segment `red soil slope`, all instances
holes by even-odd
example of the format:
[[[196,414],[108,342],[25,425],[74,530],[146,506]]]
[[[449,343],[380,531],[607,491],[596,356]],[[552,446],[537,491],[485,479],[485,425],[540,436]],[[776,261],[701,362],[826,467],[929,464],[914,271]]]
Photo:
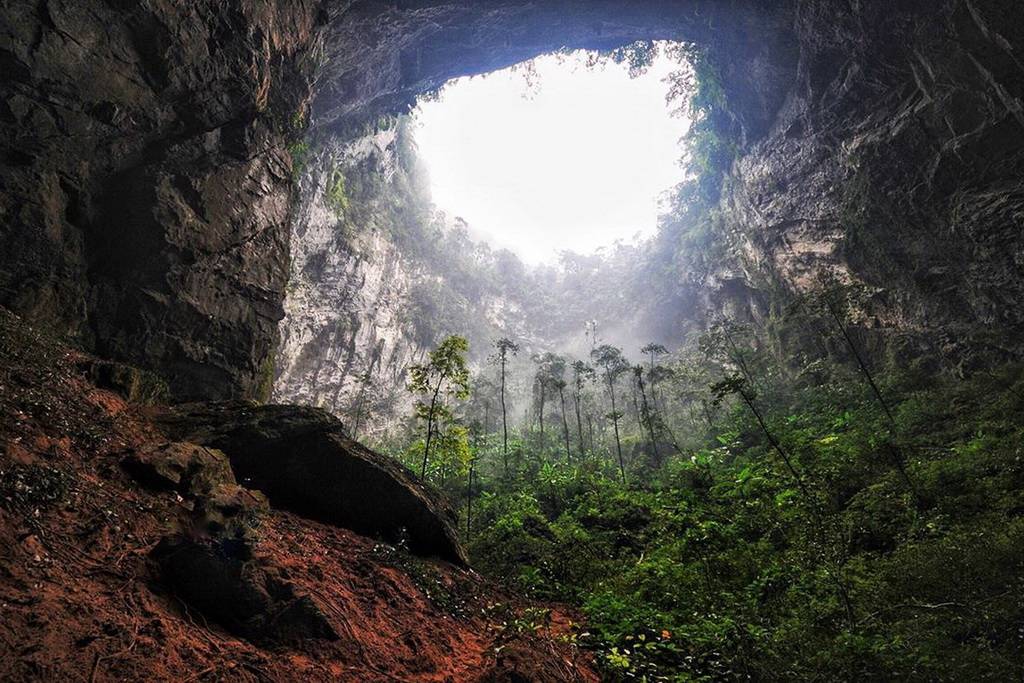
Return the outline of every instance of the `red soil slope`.
[[[177,596],[162,581],[150,551],[187,517],[189,503],[172,491],[149,491],[128,476],[118,464],[126,453],[143,450],[166,439],[138,407],[88,381],[80,369],[86,357],[46,340],[0,310],[0,680],[124,681],[596,681],[591,661],[571,645],[572,619],[560,609],[528,604],[498,590],[473,573],[421,559],[353,533],[272,509],[259,525],[254,556],[318,605],[339,639],[308,639],[292,645],[259,645],[232,635]]]

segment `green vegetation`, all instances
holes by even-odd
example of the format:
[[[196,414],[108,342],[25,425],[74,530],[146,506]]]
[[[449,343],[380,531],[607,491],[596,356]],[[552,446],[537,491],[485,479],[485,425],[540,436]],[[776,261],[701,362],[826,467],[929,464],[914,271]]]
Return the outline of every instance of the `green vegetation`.
[[[274,355],[268,355],[260,365],[255,393],[256,400],[262,403],[267,403],[270,399],[272,394],[274,379],[276,372],[276,365]]]
[[[331,173],[328,180],[326,190],[328,204],[337,215],[343,215],[349,205],[349,201],[346,191],[346,181],[344,173],[341,168],[335,168]]]
[[[475,568],[535,597],[575,604],[587,617],[587,630],[577,640],[597,653],[610,680],[683,681],[743,678],[801,680],[1004,680],[1024,674],[1019,652],[1024,605],[1019,598],[1024,567],[1024,426],[1024,366],[1009,366],[962,381],[916,370],[879,373],[872,388],[858,368],[818,362],[799,368],[778,368],[750,328],[725,322],[671,355],[645,346],[646,366],[614,374],[618,349],[598,347],[599,379],[581,381],[584,409],[600,413],[638,377],[646,381],[648,406],[635,422],[614,409],[599,418],[595,445],[588,442],[570,404],[552,401],[553,421],[564,429],[541,432],[539,420],[520,425],[510,439],[511,477],[506,477],[500,428],[486,429],[470,403],[448,419],[466,424],[469,435],[462,468],[432,469],[429,475],[461,508]],[[537,364],[537,382],[551,373],[551,357]],[[907,456],[899,465],[890,455],[897,451]]]
[[[293,178],[297,179],[301,174],[307,164],[311,151],[311,147],[309,143],[305,141],[296,141],[289,145],[288,150],[292,163],[292,172]]]
[[[425,424],[425,433],[422,440],[422,457],[421,476],[426,476],[432,441],[441,455],[441,468],[456,463],[460,472],[468,461],[468,445],[466,441],[466,430],[453,422],[454,414],[449,402],[464,400],[469,396],[469,372],[467,368],[465,355],[468,350],[468,343],[463,337],[449,336],[434,350],[430,352],[428,363],[411,367],[409,390],[415,394],[429,399],[418,401],[415,408],[415,418]]]

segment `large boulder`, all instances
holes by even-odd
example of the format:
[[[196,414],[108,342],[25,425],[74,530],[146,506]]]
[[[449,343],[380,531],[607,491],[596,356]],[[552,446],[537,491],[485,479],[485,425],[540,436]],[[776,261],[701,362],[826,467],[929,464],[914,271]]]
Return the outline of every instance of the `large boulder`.
[[[317,408],[283,405],[260,406],[247,402],[186,404],[157,412],[154,416],[170,437],[214,448],[226,453],[237,478],[247,487],[258,489],[268,497],[272,506],[394,543],[406,542],[413,553],[437,557],[465,567],[468,559],[457,537],[454,515],[429,487],[392,459],[370,450],[347,436],[339,419]]]
[[[191,511],[191,518],[185,526],[195,538],[214,539],[234,547],[247,549],[255,541],[260,520],[270,507],[263,493],[238,485],[227,457],[220,451],[185,442],[159,444],[147,450],[130,452],[121,461],[122,467],[137,481],[147,487],[160,490],[174,490],[183,498],[186,508]]]

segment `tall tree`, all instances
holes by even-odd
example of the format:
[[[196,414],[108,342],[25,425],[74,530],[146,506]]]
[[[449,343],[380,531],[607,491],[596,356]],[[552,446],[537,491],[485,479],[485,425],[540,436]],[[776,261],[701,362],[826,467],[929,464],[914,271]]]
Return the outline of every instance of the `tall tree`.
[[[653,419],[647,399],[643,378],[644,368],[640,365],[636,365],[633,369],[634,375],[641,395],[642,401],[641,405],[643,420],[647,428],[652,454],[656,465],[660,465],[660,457],[657,446],[653,424]]]
[[[636,374],[634,373],[633,381],[630,384],[631,395],[635,418],[637,422],[639,433],[642,435],[644,431],[644,423],[641,411],[639,399],[637,382],[638,382]]]
[[[558,394],[561,407],[561,416],[563,424],[563,435],[566,447],[566,459],[570,459],[568,429],[568,421],[566,416],[564,390],[567,385],[565,377],[567,362],[563,356],[551,353],[544,353],[538,359],[538,383],[546,386],[548,391]]]
[[[650,387],[652,402],[656,408],[658,406],[657,389],[656,385],[660,375],[656,373],[657,363],[657,357],[661,355],[665,355],[669,352],[663,345],[651,342],[641,348],[641,353],[649,357],[649,373]]]
[[[568,420],[566,413],[566,407],[564,391],[568,383],[562,376],[554,380],[554,386],[558,393],[561,406],[561,414],[563,425],[563,430],[566,458],[566,462],[570,462],[571,458]]]
[[[608,387],[612,410],[609,414],[609,418],[612,419],[620,472],[624,484],[626,480],[618,423],[623,415],[617,410],[615,387],[615,383],[618,377],[629,369],[629,365],[623,357],[621,349],[605,344],[594,349],[591,354],[595,364],[602,368]]]
[[[594,372],[593,368],[581,360],[577,360],[572,363],[573,377],[573,398],[576,418],[579,443],[579,450],[581,459],[585,457],[585,447],[581,415],[581,405],[584,387],[594,376]]]
[[[447,404],[447,398],[463,400],[469,397],[469,374],[466,364],[466,355],[469,347],[466,339],[459,336],[449,336],[442,341],[437,348],[430,352],[427,364],[413,365],[410,370],[411,378],[408,390],[422,396],[429,396],[429,402],[418,401],[415,410],[416,417],[426,421],[426,430],[424,451],[421,472],[421,477],[425,477],[431,446],[437,426],[441,420],[449,420],[454,416]]]
[[[865,359],[857,347],[846,323],[846,317],[849,307],[849,298],[854,288],[844,286],[833,278],[821,277],[820,284],[822,289],[821,301],[852,354],[875,399],[882,409],[889,423],[891,433],[896,437],[897,423],[888,402],[884,397]],[[897,444],[891,443],[884,449],[893,465],[916,500],[922,499],[906,468],[902,451]]]
[[[593,354],[597,347],[598,336],[597,331],[597,320],[590,320],[585,323],[585,334],[590,344],[591,350],[591,354]]]
[[[558,391],[557,382],[562,380],[564,389],[564,376],[566,363],[564,358],[550,352],[534,355],[533,360],[537,365],[537,369],[534,379],[534,387],[540,431],[540,437],[541,449],[545,444],[545,437],[544,422],[545,408],[548,396],[552,393]]]
[[[500,403],[502,414],[503,442],[503,458],[505,477],[509,477],[508,440],[507,409],[506,402],[506,389],[507,367],[509,360],[517,354],[520,346],[505,336],[493,342],[496,352],[490,359],[500,367]]]
[[[485,437],[491,433],[490,417],[492,409],[498,402],[498,384],[482,374],[478,374],[473,377],[472,384],[472,398],[468,408],[467,413],[471,415],[473,420],[479,422],[479,429],[481,436]]]

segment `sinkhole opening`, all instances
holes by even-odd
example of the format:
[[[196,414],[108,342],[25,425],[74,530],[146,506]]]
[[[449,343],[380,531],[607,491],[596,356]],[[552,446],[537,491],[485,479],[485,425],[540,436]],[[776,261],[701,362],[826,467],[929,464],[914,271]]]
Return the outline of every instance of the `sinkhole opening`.
[[[292,243],[292,266],[274,388],[276,399],[319,405],[341,416],[353,433],[379,445],[405,435],[417,403],[413,372],[454,337],[466,342],[461,354],[478,380],[472,411],[494,383],[495,344],[505,339],[521,350],[506,362],[506,420],[512,426],[540,420],[534,397],[534,365],[537,357],[589,364],[602,347],[614,348],[626,364],[650,362],[648,347],[673,349],[693,328],[695,297],[686,277],[695,267],[684,254],[698,228],[680,200],[706,171],[693,135],[711,120],[707,109],[693,106],[698,94],[715,81],[697,76],[700,53],[686,43],[647,41],[604,52],[570,50],[544,55],[499,71],[452,80],[421,96],[409,113],[384,118],[350,137],[329,139],[302,151],[301,206]]]
[[[683,44],[658,41],[604,53],[579,50],[544,55],[503,70],[452,80],[436,91],[420,98],[412,114],[412,133],[429,180],[429,190],[438,209],[464,220],[472,237],[497,248],[509,249],[528,265],[556,262],[563,252],[590,254],[621,241],[630,242],[653,235],[670,190],[684,179],[683,147],[691,123],[685,97],[691,73]]]

